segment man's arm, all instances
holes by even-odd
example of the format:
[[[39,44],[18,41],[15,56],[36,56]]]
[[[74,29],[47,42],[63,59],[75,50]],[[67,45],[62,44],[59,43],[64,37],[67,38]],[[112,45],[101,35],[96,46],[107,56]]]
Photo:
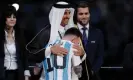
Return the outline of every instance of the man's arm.
[[[83,48],[83,46],[79,45],[75,45],[72,47],[78,51],[74,51],[74,55],[79,56],[81,56],[81,61],[83,62],[86,58],[86,53]]]
[[[35,36],[26,46],[26,48],[30,54],[29,54],[28,58],[29,57],[28,59],[31,61],[39,63],[43,61],[41,60],[44,60],[45,56],[44,57],[45,51],[45,47],[48,43],[50,34],[50,28],[51,27],[47,26],[46,27],[42,29],[39,33],[38,32],[36,36],[35,34]]]
[[[40,72],[43,67],[43,62],[39,63],[36,63],[36,67],[35,65],[33,72],[34,70],[34,75],[39,75]]]
[[[67,54],[68,51],[65,49],[61,47],[59,46],[61,45],[56,45],[48,46],[48,44],[50,36],[50,28],[48,25],[48,27],[41,30],[27,45],[26,48],[29,52],[30,53],[32,54],[29,54],[29,60],[34,61],[38,63],[43,62],[41,61],[45,59],[43,58],[49,54],[46,53],[51,53],[59,55],[62,54]],[[46,47],[47,45],[47,49]]]
[[[71,52],[70,54],[73,54],[72,59],[72,63],[73,69],[71,70],[74,70],[73,76],[74,74],[75,73],[78,77],[79,79],[82,75],[82,66],[80,65],[82,62],[80,58],[80,56],[76,56],[74,53],[74,51],[78,51],[75,49],[71,49],[70,53]]]

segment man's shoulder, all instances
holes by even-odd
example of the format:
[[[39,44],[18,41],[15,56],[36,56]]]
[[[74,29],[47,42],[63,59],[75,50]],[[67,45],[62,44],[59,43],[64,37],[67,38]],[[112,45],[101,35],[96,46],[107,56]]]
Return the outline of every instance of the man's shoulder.
[[[91,27],[93,28],[91,30],[97,34],[102,35],[103,35],[102,31],[99,29],[95,27]]]
[[[46,33],[50,31],[51,25],[49,24],[45,24],[43,28],[38,31],[38,34],[41,34]]]

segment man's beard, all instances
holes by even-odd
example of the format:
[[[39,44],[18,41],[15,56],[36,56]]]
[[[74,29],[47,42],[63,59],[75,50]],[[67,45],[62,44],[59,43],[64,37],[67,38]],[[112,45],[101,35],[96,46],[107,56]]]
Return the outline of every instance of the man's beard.
[[[81,20],[83,21],[78,21],[82,26],[86,26],[89,22],[89,20]]]
[[[69,19],[63,22],[61,22],[62,27],[66,27],[64,26],[68,25],[69,21]]]

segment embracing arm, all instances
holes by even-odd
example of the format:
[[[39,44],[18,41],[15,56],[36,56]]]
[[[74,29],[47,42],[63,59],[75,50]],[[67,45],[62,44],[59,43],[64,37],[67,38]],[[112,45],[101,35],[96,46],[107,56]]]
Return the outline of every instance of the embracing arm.
[[[75,52],[74,50],[74,55],[79,56],[81,56],[81,61],[83,62],[86,58],[86,53],[83,48],[82,46],[78,45],[74,45],[73,48],[77,50]]]

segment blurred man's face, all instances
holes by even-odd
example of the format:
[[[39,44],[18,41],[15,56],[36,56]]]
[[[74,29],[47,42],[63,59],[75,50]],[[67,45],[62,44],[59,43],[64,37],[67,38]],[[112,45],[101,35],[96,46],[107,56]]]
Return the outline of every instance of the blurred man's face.
[[[90,17],[89,8],[87,7],[85,8],[78,8],[77,13],[77,19],[78,23],[79,23],[84,26],[88,24],[89,22]]]
[[[70,10],[68,9],[66,9],[63,16],[61,23],[62,27],[63,26],[67,25],[70,18]]]

